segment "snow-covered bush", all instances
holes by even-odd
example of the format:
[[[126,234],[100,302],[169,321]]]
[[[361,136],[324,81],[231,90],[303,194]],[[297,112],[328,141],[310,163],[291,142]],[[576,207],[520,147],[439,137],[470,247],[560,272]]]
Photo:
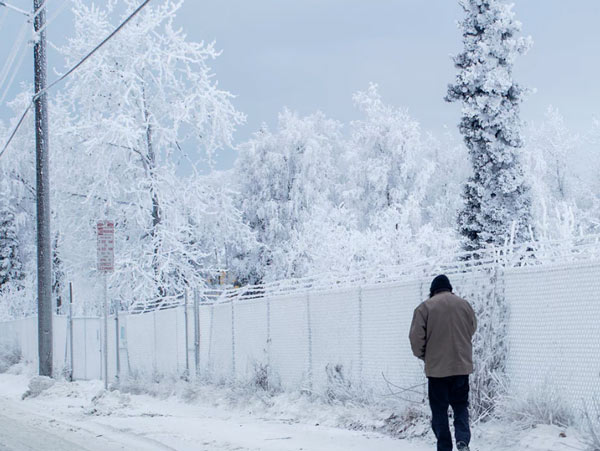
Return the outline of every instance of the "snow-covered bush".
[[[22,355],[21,350],[17,344],[0,343],[0,373],[5,373],[8,369],[14,365],[18,364],[22,360]]]
[[[175,394],[178,388],[182,383],[184,386],[189,383],[182,380],[179,376],[173,375],[161,375],[155,372],[149,374],[145,374],[137,372],[131,372],[131,374],[122,377],[117,381],[110,385],[110,390],[116,390],[122,393],[127,393],[136,395],[143,394],[155,397],[164,398]]]
[[[252,375],[249,382],[250,389],[253,389],[273,394],[281,391],[280,381],[273,369],[269,364],[260,362],[254,362]]]
[[[451,281],[458,295],[468,300],[474,309],[477,319],[477,329],[473,339],[473,349],[474,371],[470,378],[470,401],[471,415],[474,420],[487,419],[494,411],[496,404],[504,392],[504,388],[507,384],[505,372],[508,351],[507,346],[507,329],[508,309],[506,305],[502,288],[502,278],[498,277],[497,269],[487,269],[455,277]]]
[[[53,386],[56,381],[50,377],[44,376],[34,376],[30,381],[28,386],[28,390],[22,395],[22,400],[30,397],[36,397]]]
[[[327,364],[325,369],[327,377],[327,381],[324,394],[327,402],[333,403],[337,403],[360,402],[357,389],[347,377],[344,373],[343,365],[339,364]]]
[[[509,387],[505,387],[504,393],[497,401],[495,412],[495,417],[499,418],[514,425],[519,428],[530,428],[540,424],[554,425],[562,427],[570,427],[576,420],[574,412],[565,398],[555,389],[551,383],[546,383],[531,388],[525,392],[513,393]]]
[[[600,451],[600,402],[597,398],[593,398],[590,403],[586,403],[584,410],[584,414],[587,431],[586,445],[588,446],[588,451]]]
[[[429,406],[425,403],[415,403],[401,408],[397,413],[393,413],[385,419],[382,426],[378,430],[399,439],[405,439],[409,438],[422,437],[431,432],[431,414]]]

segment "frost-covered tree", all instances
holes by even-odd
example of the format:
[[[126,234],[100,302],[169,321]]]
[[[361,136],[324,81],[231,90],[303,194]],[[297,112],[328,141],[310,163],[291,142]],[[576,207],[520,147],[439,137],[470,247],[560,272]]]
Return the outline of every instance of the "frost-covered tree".
[[[551,200],[552,202],[569,200],[572,196],[575,184],[570,161],[577,146],[579,139],[577,135],[569,130],[566,125],[563,117],[557,108],[550,106],[546,111],[543,122],[539,124],[533,124],[529,134],[525,157],[526,165],[531,175],[540,186],[531,188],[538,191],[538,197],[546,196],[544,201]]]
[[[592,209],[593,197],[591,184],[587,183],[575,169],[573,162],[582,139],[567,127],[563,117],[556,107],[548,107],[543,122],[531,124],[528,128],[528,136],[523,159],[525,174],[530,183],[533,202],[532,213],[536,240],[560,240],[567,241],[590,229],[588,217]]]
[[[34,273],[36,256],[35,247],[35,220],[36,216],[35,203],[35,171],[34,148],[32,136],[29,132],[33,127],[33,117],[30,122],[26,122],[32,128],[19,130],[13,141],[13,149],[0,160],[0,220],[3,228],[2,235],[6,237],[5,246],[0,245],[1,253],[5,255],[11,255],[10,259],[18,269],[18,275],[14,274],[8,278],[15,282],[11,290],[21,291],[17,297],[23,298],[34,295],[33,280],[24,276]],[[21,94],[7,105],[16,113],[21,113],[28,100],[28,94]],[[16,125],[17,117],[6,127],[0,122],[0,138],[4,143],[10,129]],[[5,291],[11,283],[3,284]],[[12,265],[5,260],[4,264]]]
[[[489,244],[502,244],[511,233],[517,242],[528,240],[531,221],[531,202],[529,190],[519,159],[519,150],[523,144],[520,131],[519,107],[523,96],[523,88],[513,80],[513,65],[517,56],[525,53],[530,45],[530,40],[519,36],[521,25],[515,18],[512,6],[497,0],[458,0],[465,13],[465,18],[459,23],[463,36],[464,51],[453,59],[458,71],[455,82],[449,86],[446,101],[462,103],[462,117],[459,127],[469,152],[473,171],[464,189],[465,204],[459,216],[459,230],[464,239],[463,244],[464,250],[477,250]]]
[[[356,93],[353,97],[354,103],[364,115],[364,119],[352,122],[351,138],[348,147],[348,181],[346,191],[349,203],[354,208],[358,229],[364,233],[369,243],[362,258],[370,265],[393,265],[425,257],[431,252],[438,253],[449,246],[448,230],[424,227],[427,222],[426,211],[427,203],[436,200],[431,198],[432,188],[441,180],[431,180],[437,165],[428,156],[433,140],[424,138],[419,125],[405,110],[384,104],[375,85],[371,84],[366,91]]]
[[[63,298],[65,286],[65,280],[64,265],[60,253],[59,247],[61,246],[60,239],[61,238],[59,233],[56,232],[52,243],[52,295],[57,312],[59,312],[63,304]]]
[[[423,161],[420,154],[423,150],[419,124],[410,117],[406,111],[389,106],[382,101],[375,84],[371,84],[366,91],[354,94],[353,99],[355,104],[365,116],[364,120],[353,121],[352,126],[352,136],[350,145],[350,151],[354,160],[351,166],[351,184],[355,186],[354,191],[355,203],[361,212],[362,228],[372,225],[378,220],[382,211],[391,208],[398,210],[412,203],[418,205],[423,197],[432,168],[431,162]],[[408,214],[416,217],[408,218],[406,226],[418,226],[420,219],[420,208],[413,208]]]
[[[24,278],[23,267],[19,250],[19,242],[17,232],[16,218],[13,210],[11,206],[5,202],[0,202],[0,291],[11,285],[20,286]]]
[[[424,142],[424,158],[432,163],[434,167],[426,197],[423,202],[422,216],[424,221],[436,230],[444,233],[450,239],[457,240],[458,236],[456,232],[456,221],[457,215],[463,205],[461,197],[462,189],[470,174],[470,166],[466,148],[460,139],[444,127],[444,133],[438,138],[428,133]]]
[[[245,221],[256,234],[257,240],[262,246],[253,265],[256,269],[250,272],[252,282],[302,276],[312,271],[311,248],[321,245],[307,233],[306,226],[308,220],[315,217],[326,220],[337,177],[334,161],[340,139],[340,124],[318,113],[302,118],[286,109],[279,117],[279,124],[276,132],[271,132],[264,127],[242,149],[236,164],[236,171],[240,193],[240,207]]]
[[[183,1],[164,0],[150,4],[71,76],[57,103],[69,121],[57,131],[64,171],[57,187],[65,196],[60,217],[61,227],[70,230],[71,249],[64,249],[64,258],[76,261],[79,268],[93,268],[89,243],[95,242],[94,231],[96,220],[107,217],[116,221],[116,272],[111,281],[113,295],[129,300],[159,298],[181,292],[187,285],[198,286],[203,284],[203,276],[195,269],[206,253],[197,247],[187,247],[188,231],[193,226],[181,205],[198,199],[182,197],[182,181],[178,180],[175,163],[179,156],[193,148],[210,158],[216,150],[231,145],[233,130],[245,118],[232,106],[230,93],[219,88],[209,65],[218,54],[213,45],[188,41],[183,31],[175,28],[173,21]],[[124,15],[139,5],[135,0],[112,1],[100,6],[79,0],[73,0],[73,12],[75,16],[75,34],[61,50],[70,67],[107,35]],[[75,215],[79,218],[76,223],[68,223]],[[88,243],[87,252],[82,249],[82,243]]]
[[[213,277],[223,272],[228,273],[227,282],[245,283],[256,269],[252,264],[260,251],[260,246],[256,239],[255,235],[248,225],[243,222],[242,213],[235,205],[238,193],[233,191],[230,185],[235,176],[232,170],[220,172],[216,171],[206,176],[200,177],[186,177],[182,186],[184,198],[197,200],[183,205],[183,210],[189,227],[184,228],[187,238],[188,246],[195,247],[206,255],[196,263],[198,271],[205,273],[209,277]]]

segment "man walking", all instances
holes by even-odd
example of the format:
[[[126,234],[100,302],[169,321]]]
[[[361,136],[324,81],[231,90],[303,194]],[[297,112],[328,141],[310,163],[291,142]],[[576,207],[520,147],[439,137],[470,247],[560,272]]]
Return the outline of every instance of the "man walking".
[[[468,451],[471,436],[468,415],[469,375],[473,372],[472,349],[472,338],[476,329],[476,317],[470,304],[452,293],[452,287],[448,278],[444,275],[439,275],[431,282],[430,297],[415,309],[409,336],[413,353],[425,362],[425,372],[428,379],[428,388],[429,400],[432,413],[432,428],[438,441],[437,451],[451,451],[453,448],[448,416],[448,406],[452,407],[454,414],[454,425],[457,450]]]

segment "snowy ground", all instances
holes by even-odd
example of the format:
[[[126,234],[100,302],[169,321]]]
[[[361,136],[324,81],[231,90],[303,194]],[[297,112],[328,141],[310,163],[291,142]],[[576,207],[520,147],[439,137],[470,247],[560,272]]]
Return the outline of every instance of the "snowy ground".
[[[27,390],[31,377],[23,374],[0,374],[0,450],[91,450],[195,450],[218,451],[231,450],[300,451],[357,451],[361,450],[396,451],[430,451],[435,449],[431,435],[410,441],[397,439],[377,432],[366,432],[332,427],[335,423],[348,425],[362,415],[368,416],[373,413],[363,408],[327,407],[300,396],[284,395],[270,403],[232,402],[232,392],[222,388],[205,387],[187,396],[187,401],[183,401],[181,391],[177,396],[157,397],[103,391],[99,381],[69,383],[60,381],[36,396],[20,399]],[[519,433],[496,424],[475,429],[473,449],[481,451],[529,450],[534,451],[562,451],[584,449],[575,431],[542,425]]]

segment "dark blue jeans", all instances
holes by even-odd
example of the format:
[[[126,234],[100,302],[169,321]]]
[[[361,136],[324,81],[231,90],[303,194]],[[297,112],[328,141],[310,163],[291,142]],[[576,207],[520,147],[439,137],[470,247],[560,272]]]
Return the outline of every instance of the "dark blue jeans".
[[[471,437],[469,425],[468,410],[469,378],[468,374],[463,376],[453,376],[441,378],[436,378],[430,377],[428,385],[429,400],[432,413],[432,428],[438,441],[437,446],[437,451],[452,451],[453,448],[452,439],[449,426],[448,407],[451,406],[454,413],[454,419],[455,437],[457,442],[463,442],[468,445]]]

